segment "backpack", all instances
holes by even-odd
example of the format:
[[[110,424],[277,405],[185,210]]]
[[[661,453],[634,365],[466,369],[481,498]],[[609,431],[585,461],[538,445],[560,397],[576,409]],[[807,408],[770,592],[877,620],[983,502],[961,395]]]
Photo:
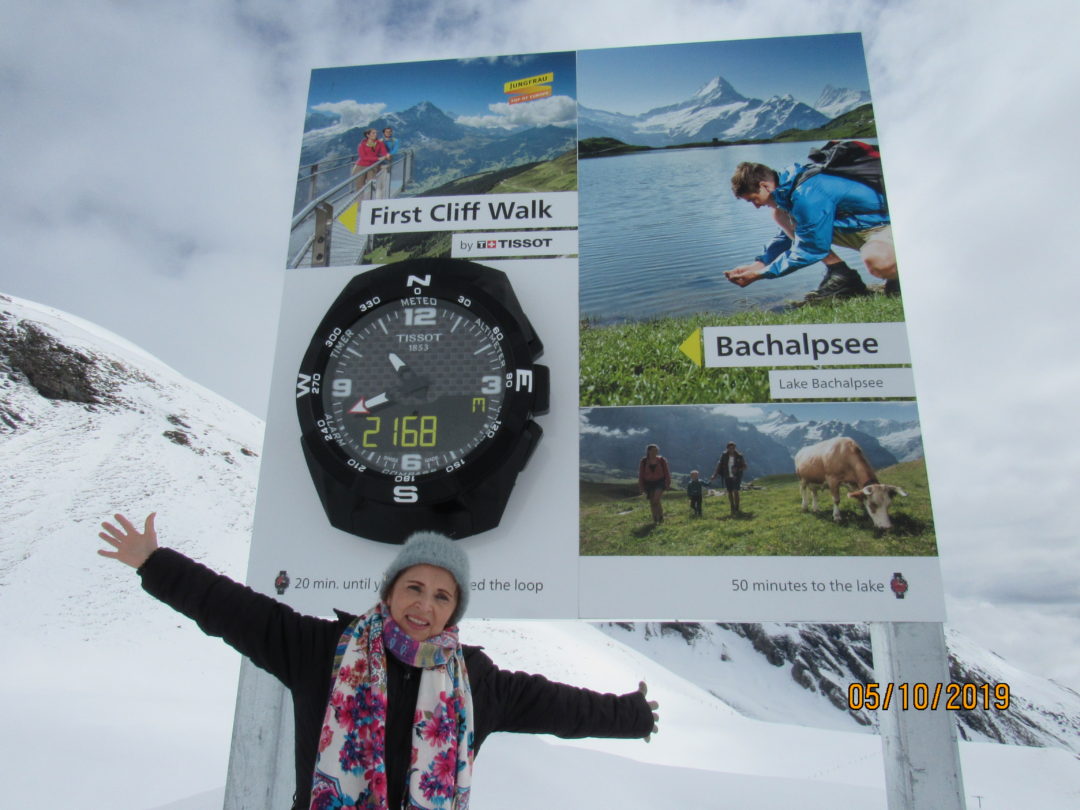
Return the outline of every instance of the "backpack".
[[[822,147],[811,149],[808,155],[810,163],[804,167],[796,179],[793,188],[797,187],[811,177],[821,173],[834,175],[857,181],[869,186],[878,192],[884,194],[884,184],[879,150],[877,146],[854,140],[846,141],[831,140]]]
[[[665,480],[671,475],[665,457],[657,455],[657,458],[660,475],[655,478],[646,478],[646,471],[647,457],[642,457],[639,463],[639,477],[646,481],[652,482]]]

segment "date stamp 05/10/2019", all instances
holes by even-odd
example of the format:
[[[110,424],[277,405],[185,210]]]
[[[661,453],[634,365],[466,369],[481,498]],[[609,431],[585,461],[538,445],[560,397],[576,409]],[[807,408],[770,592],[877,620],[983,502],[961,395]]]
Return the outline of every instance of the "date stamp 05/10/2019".
[[[920,682],[912,683],[866,683],[854,682],[848,686],[847,701],[849,710],[887,711],[891,708],[898,708],[902,710],[935,711],[941,708],[951,711],[971,711],[979,709],[1005,711],[1009,709],[1011,699],[1010,688],[1007,683],[990,684],[986,683],[940,683],[932,684]]]

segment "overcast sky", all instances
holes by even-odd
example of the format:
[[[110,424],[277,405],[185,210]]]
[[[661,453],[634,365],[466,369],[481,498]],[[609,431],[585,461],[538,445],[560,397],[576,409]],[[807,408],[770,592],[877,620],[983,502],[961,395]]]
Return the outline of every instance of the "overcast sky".
[[[803,103],[814,105],[826,85],[860,91],[869,91],[866,64],[859,37],[850,33],[823,37],[771,37],[766,44],[758,39],[693,43],[665,50],[629,48],[589,50],[581,54],[578,62],[579,102],[586,107],[633,115],[688,99],[714,77],[721,76],[744,97],[762,99],[790,94]]]
[[[556,53],[523,55],[481,59],[472,58],[426,62],[396,63],[320,69],[313,73],[307,103],[310,110],[340,114],[343,123],[362,127],[383,113],[400,113],[422,102],[430,102],[461,124],[482,127],[513,127],[515,108],[538,109],[548,114],[530,114],[538,119],[528,123],[533,126],[551,125],[576,126],[576,56],[573,51]],[[504,102],[503,85],[509,78],[524,77],[552,74],[551,89],[552,97],[536,103],[511,105]]]
[[[0,0],[0,234],[0,291],[65,309],[131,339],[192,378],[262,415],[265,409],[300,139],[312,67],[697,41],[862,31],[883,150],[952,626],[1030,670],[1080,687],[1080,551],[1075,523],[1080,452],[1076,415],[1080,384],[1076,354],[1078,304],[1076,157],[1067,153],[1079,124],[1080,63],[1075,42],[1080,6],[1072,2],[860,2],[851,0],[722,2],[619,0],[554,0],[415,2],[92,2],[68,0],[39,4]],[[747,58],[771,59],[765,48]]]

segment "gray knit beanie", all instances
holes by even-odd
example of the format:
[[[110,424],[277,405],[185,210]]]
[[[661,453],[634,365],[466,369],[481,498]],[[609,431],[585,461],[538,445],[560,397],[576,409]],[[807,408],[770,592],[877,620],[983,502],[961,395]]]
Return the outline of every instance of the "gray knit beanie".
[[[470,587],[470,571],[468,557],[459,544],[440,534],[434,532],[422,531],[413,534],[402,547],[399,553],[386,569],[379,597],[385,602],[394,583],[401,572],[415,565],[426,564],[442,568],[448,571],[454,578],[458,587],[458,600],[454,611],[448,621],[448,625],[456,625],[464,614],[469,601]]]

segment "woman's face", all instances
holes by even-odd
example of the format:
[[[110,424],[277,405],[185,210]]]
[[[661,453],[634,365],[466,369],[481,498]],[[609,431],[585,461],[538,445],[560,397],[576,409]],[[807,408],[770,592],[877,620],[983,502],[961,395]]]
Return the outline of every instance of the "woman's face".
[[[453,577],[446,569],[426,564],[419,564],[411,567],[402,572],[393,584],[387,600],[392,618],[414,640],[423,641],[442,633],[457,604],[457,585]]]
[[[370,129],[365,132],[365,136],[367,140],[372,141],[377,139],[377,131],[374,129]]]
[[[650,445],[647,449],[646,454],[647,452],[647,457],[651,459],[656,457],[658,453],[658,447]]]

